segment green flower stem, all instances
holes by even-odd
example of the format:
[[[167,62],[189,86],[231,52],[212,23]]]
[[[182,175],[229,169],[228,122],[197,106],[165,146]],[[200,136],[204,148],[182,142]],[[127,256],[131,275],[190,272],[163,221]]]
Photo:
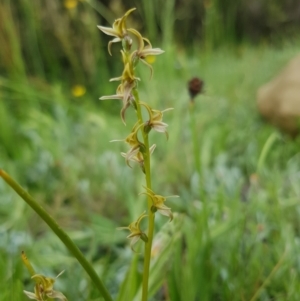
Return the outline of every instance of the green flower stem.
[[[210,237],[208,226],[208,212],[206,199],[204,190],[203,179],[203,171],[201,166],[200,157],[200,152],[198,140],[198,134],[196,126],[196,119],[195,112],[196,112],[195,108],[195,104],[193,100],[191,100],[189,104],[190,123],[190,127],[192,136],[194,159],[195,168],[199,178],[199,193],[200,199],[203,203],[203,227],[206,234],[209,239],[209,235]]]
[[[4,171],[0,169],[0,175],[8,185],[12,187],[19,196],[37,213],[59,238],[67,248],[74,256],[78,261],[83,268],[87,273],[98,289],[105,301],[111,301],[113,300],[108,291],[104,286],[101,280],[95,271],[92,266],[87,260],[82,253],[67,234],[63,231],[53,218],[30,196],[28,192],[27,192],[12,178]]]
[[[190,120],[190,124],[192,136],[193,145],[194,159],[195,167],[199,177],[201,177],[201,169],[200,156],[200,152],[198,143],[196,126],[195,117],[195,103],[192,101],[191,100],[189,106]],[[201,191],[202,189],[202,184],[201,186]]]
[[[142,301],[147,301],[148,297],[148,289],[149,275],[151,256],[151,252],[152,244],[154,233],[154,229],[155,213],[153,213],[151,209],[152,205],[152,200],[150,196],[147,197],[148,203],[148,215],[149,219],[148,230],[148,242],[145,243],[144,260],[143,280],[142,287]],[[144,159],[145,175],[147,188],[152,189],[151,181],[150,160],[149,143],[148,134],[142,131],[143,140],[145,147]],[[136,103],[137,110],[137,114],[140,124],[142,124],[143,120],[140,103],[138,91],[134,88],[133,93]]]
[[[194,160],[195,168],[199,178],[199,188],[200,198],[204,205],[206,204],[205,199],[203,185],[203,177],[200,159],[200,152],[198,140],[198,133],[196,127],[195,106],[195,105],[194,101],[190,101],[189,107],[190,119],[190,125],[192,137],[193,146]]]

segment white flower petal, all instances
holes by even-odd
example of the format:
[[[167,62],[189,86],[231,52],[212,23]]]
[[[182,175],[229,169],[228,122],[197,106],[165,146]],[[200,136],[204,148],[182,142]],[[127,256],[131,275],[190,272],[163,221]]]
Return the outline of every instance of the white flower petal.
[[[98,26],[97,25],[98,29],[99,29],[106,34],[110,36],[112,36],[119,37],[119,35],[117,31],[110,27]]]
[[[102,100],[105,100],[118,99],[122,100],[123,99],[123,95],[116,94],[114,95],[103,96],[98,99]]]
[[[56,298],[57,299],[64,300],[62,301],[67,301],[67,298],[60,292],[52,290],[52,291],[46,293],[47,297],[54,299]]]
[[[27,297],[31,299],[40,301],[40,299],[36,296],[37,295],[31,292],[25,291],[26,290],[23,291]]]

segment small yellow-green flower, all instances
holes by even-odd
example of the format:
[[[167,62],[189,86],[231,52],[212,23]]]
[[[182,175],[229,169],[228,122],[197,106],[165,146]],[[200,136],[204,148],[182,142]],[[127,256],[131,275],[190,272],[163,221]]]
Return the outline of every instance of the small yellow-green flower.
[[[123,85],[121,84],[117,87],[116,94],[113,95],[103,96],[98,99],[102,100],[117,99],[123,100],[124,96],[123,87]]]
[[[130,105],[133,98],[131,94],[131,89],[130,85],[125,85],[125,93],[124,90],[124,85],[122,84],[120,84],[117,89],[116,94],[107,96],[104,96],[100,97],[100,100],[117,99],[122,100],[123,104],[120,114],[121,116],[121,118],[124,124],[126,124],[125,119],[125,113],[127,109]]]
[[[118,77],[110,79],[110,81],[121,81],[121,83],[118,87],[117,90],[117,94],[109,96],[103,96],[99,99],[101,100],[110,99],[121,99],[123,102],[123,106],[121,112],[121,118],[124,124],[125,124],[125,113],[126,109],[130,106],[131,101],[134,99],[131,92],[136,87],[137,83],[140,79],[141,78],[135,77],[134,70],[134,68],[129,56],[123,51],[121,51],[124,65],[124,69],[122,75]]]
[[[74,85],[71,90],[72,93],[74,97],[79,97],[83,96],[86,92],[86,88],[82,85]]]
[[[139,129],[144,125],[137,122],[133,128],[130,134],[126,137],[124,141],[131,147],[129,151],[125,154],[125,158],[128,165],[128,161],[132,160],[141,150],[144,146],[144,144],[138,140],[138,133]]]
[[[136,155],[130,157],[130,159],[127,158],[127,153],[123,153],[123,151],[121,154],[126,160],[127,165],[130,167],[129,161],[133,161],[139,163],[140,166],[143,172],[145,173],[144,164],[144,160],[143,153],[140,151],[138,151]],[[154,144],[149,148],[149,152],[151,156],[156,147],[156,144]]]
[[[69,9],[73,9],[74,8],[78,5],[78,1],[76,0],[65,0],[64,3],[65,8]]]
[[[146,123],[145,125],[145,129],[146,131],[150,131],[152,129],[156,131],[161,133],[165,133],[168,139],[168,134],[167,130],[168,124],[167,124],[162,121],[163,117],[163,113],[168,111],[173,110],[173,108],[169,108],[162,111],[152,109],[149,105],[143,102],[140,102],[140,104],[144,106],[147,110],[149,114],[149,119]]]
[[[59,299],[65,301],[67,301],[67,298],[60,292],[53,290],[53,286],[55,282],[55,279],[59,277],[63,272],[62,272],[54,279],[55,278],[46,277],[42,275],[38,274],[33,275],[31,278],[35,280],[36,284],[34,288],[34,293],[23,290],[27,297],[34,300],[43,301],[49,299],[47,298],[55,299]]]
[[[148,195],[152,200],[152,211],[157,211],[161,214],[170,218],[170,222],[173,218],[173,215],[170,208],[166,206],[165,206],[164,202],[165,202],[167,198],[174,197],[179,197],[175,195],[173,196],[169,196],[165,197],[160,195],[156,195],[150,188],[146,187],[145,186],[146,192],[141,193]]]
[[[125,113],[126,109],[130,106],[131,101],[134,99],[131,92],[136,86],[136,81],[140,79],[138,78],[133,78],[129,76],[127,76],[129,73],[129,68],[130,70],[129,64],[126,64],[124,71],[122,76],[118,78],[114,78],[109,81],[122,80],[121,87],[123,97],[122,100],[123,102],[123,106],[121,110],[121,117],[124,124],[125,124]]]
[[[142,152],[145,147],[143,143],[139,141],[138,136],[138,132],[140,128],[144,126],[143,124],[139,124],[139,122],[137,122],[134,126],[131,132],[125,139],[121,140],[112,140],[111,142],[123,141],[129,144],[130,148],[128,152],[127,153],[123,153],[124,158],[125,156],[126,163],[130,166],[128,162],[133,160],[138,154],[141,150]]]
[[[139,122],[135,122],[137,123],[133,126],[131,133],[126,137],[124,141],[129,144],[129,145],[133,147],[142,145],[138,138],[138,133],[139,129],[143,126],[143,124],[139,124]]]
[[[121,50],[122,58],[124,66],[124,69],[122,75],[119,77],[113,78],[109,80],[112,81],[117,81],[121,80],[122,82],[127,81],[131,81],[140,80],[139,78],[135,77],[134,71],[134,67],[132,61],[131,59],[130,61],[130,56],[128,56],[125,52]]]
[[[165,52],[162,49],[158,48],[152,48],[152,46],[150,42],[147,38],[142,37],[140,33],[137,30],[133,29],[128,29],[128,31],[134,34],[138,39],[138,49],[132,52],[131,57],[131,59],[133,63],[133,65],[136,65],[139,60],[143,63],[150,68],[151,75],[150,78],[151,78],[153,73],[153,69],[151,65],[146,61],[146,57],[149,56],[153,56],[161,54]],[[148,44],[146,47],[144,41]]]
[[[34,292],[23,291],[28,298],[39,301],[44,301],[49,299],[59,299],[65,301],[67,301],[67,298],[60,292],[53,290],[53,288],[55,281],[64,271],[63,271],[58,275],[54,278],[48,277],[46,277],[40,274],[36,274],[30,262],[24,252],[23,250],[21,255],[23,262],[32,276],[31,279],[33,279],[35,282]]]
[[[128,227],[119,227],[118,229],[120,230],[125,229],[130,231],[131,233],[126,237],[132,240],[131,241],[130,245],[132,250],[133,250],[133,245],[140,239],[141,239],[145,242],[149,241],[147,236],[140,228],[140,222],[143,221],[141,220],[147,216],[147,215],[148,214],[144,213],[140,215],[136,221],[131,223]]]
[[[112,43],[114,43],[121,42],[124,38],[126,41],[127,47],[130,48],[132,41],[130,37],[128,35],[128,31],[126,27],[126,20],[129,14],[137,8],[132,8],[126,12],[122,18],[120,18],[116,19],[112,26],[112,28],[108,27],[101,26],[97,26],[101,31],[110,36],[116,37],[108,43],[108,51],[111,56],[111,47]]]

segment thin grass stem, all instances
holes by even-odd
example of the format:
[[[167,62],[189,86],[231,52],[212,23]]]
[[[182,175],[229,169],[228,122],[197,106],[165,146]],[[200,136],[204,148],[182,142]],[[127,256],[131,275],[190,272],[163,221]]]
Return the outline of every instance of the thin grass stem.
[[[281,256],[279,260],[273,268],[269,275],[268,276],[262,284],[257,290],[254,294],[250,301],[255,301],[259,296],[263,290],[269,283],[271,279],[282,265],[286,256],[287,252],[287,249],[285,249],[285,250]]]

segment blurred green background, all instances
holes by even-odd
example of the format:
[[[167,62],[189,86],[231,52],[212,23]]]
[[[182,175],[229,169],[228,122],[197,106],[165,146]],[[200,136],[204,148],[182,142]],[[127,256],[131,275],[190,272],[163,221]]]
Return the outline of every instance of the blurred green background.
[[[168,200],[168,204],[177,215],[172,223],[158,217],[150,288],[151,300],[189,301],[258,300],[300,300],[300,294],[300,198],[300,167],[299,138],[291,139],[263,121],[256,110],[256,90],[273,77],[299,50],[300,9],[298,1],[194,0],[137,1],[55,0],[0,0],[0,166],[18,180],[67,231],[92,263],[117,301],[138,299],[141,280],[142,258],[130,250],[125,233],[115,230],[119,226],[128,225],[145,207],[141,196],[143,181],[138,167],[128,168],[120,154],[127,147],[122,143],[108,143],[126,137],[134,123],[134,112],[127,112],[127,128],[119,118],[120,101],[99,101],[100,96],[115,93],[116,85],[108,80],[120,75],[122,66],[118,45],[113,45],[113,57],[107,55],[108,38],[97,29],[96,24],[108,26],[129,8],[137,7],[127,23],[151,39],[152,45],[167,51],[154,62],[154,78],[149,82],[149,69],[138,66],[138,73],[142,80],[139,86],[141,98],[157,109],[176,108],[163,116],[169,125],[169,140],[154,132],[150,139],[158,145],[153,157],[153,188],[162,195],[181,195],[178,199]],[[65,269],[56,286],[71,300],[102,300],[86,275],[60,242],[43,223],[4,182],[0,180],[0,300],[27,300],[22,289],[33,290],[33,284],[20,259],[21,250],[25,250],[37,271],[53,277]],[[204,93],[196,99],[195,110],[202,175],[200,180],[195,170],[190,122],[187,82],[193,75],[204,79]],[[203,209],[203,201],[199,195],[199,183],[203,183],[207,213]]]

